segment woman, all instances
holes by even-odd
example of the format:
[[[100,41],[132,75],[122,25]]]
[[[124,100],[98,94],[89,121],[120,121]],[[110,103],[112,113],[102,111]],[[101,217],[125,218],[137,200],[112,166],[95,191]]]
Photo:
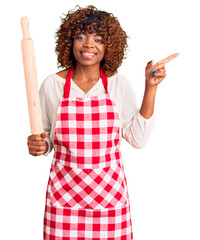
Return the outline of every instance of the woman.
[[[174,55],[154,65],[152,61],[147,64],[145,92],[141,108],[138,110],[135,99],[134,93],[130,84],[123,76],[117,74],[117,70],[125,56],[127,45],[127,36],[121,27],[117,19],[112,14],[98,10],[92,6],[71,11],[62,19],[62,23],[56,34],[57,38],[56,50],[59,66],[66,69],[46,78],[40,89],[40,94],[44,127],[45,132],[40,136],[28,136],[29,153],[35,156],[46,155],[54,148],[54,153],[47,190],[44,223],[44,240],[77,239],[133,239],[127,183],[124,171],[120,149],[120,144],[122,137],[134,147],[141,148],[146,144],[154,123],[153,113],[155,96],[158,84],[165,78],[165,63],[176,56]]]

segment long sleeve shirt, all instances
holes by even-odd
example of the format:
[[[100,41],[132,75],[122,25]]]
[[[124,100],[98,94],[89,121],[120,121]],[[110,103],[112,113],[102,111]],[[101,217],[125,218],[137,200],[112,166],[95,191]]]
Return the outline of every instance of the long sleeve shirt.
[[[120,123],[119,145],[123,137],[131,146],[137,148],[143,148],[146,144],[149,138],[151,132],[155,124],[155,117],[153,114],[149,119],[145,119],[139,112],[134,92],[132,87],[129,81],[122,75],[116,74],[108,78],[108,84],[107,89],[112,101],[114,102],[118,109],[120,119]],[[48,144],[48,150],[46,156],[51,151],[53,147],[55,127],[57,112],[60,100],[62,99],[64,91],[65,79],[64,79],[55,73],[48,76],[42,83],[40,90],[40,97],[44,131],[48,132],[48,135],[46,139]],[[71,79],[70,93],[70,97],[90,97],[100,95],[105,93],[105,89],[101,77],[94,86],[86,93],[80,89],[76,83]]]

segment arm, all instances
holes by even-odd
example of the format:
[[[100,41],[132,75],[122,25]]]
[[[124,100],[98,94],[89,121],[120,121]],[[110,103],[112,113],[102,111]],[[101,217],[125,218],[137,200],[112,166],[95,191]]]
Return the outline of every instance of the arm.
[[[50,118],[48,112],[48,108],[46,98],[46,84],[47,80],[44,80],[40,88],[39,94],[40,96],[41,109],[42,113],[43,127],[44,131],[49,134],[46,137],[46,151],[44,155],[47,156],[51,151],[53,147],[53,144],[50,137],[51,129],[51,123]]]
[[[157,86],[153,87],[146,86],[145,89],[144,95],[142,103],[140,110],[140,114],[145,118],[148,119],[153,115],[154,111],[155,98],[157,89]]]
[[[144,95],[142,103],[140,110],[140,114],[145,118],[147,119],[151,117],[153,115],[154,111],[155,100],[157,88],[157,85],[164,79],[166,75],[165,71],[164,64],[158,65],[153,65],[153,61],[151,61],[147,64],[145,74],[146,81],[145,82],[145,88]],[[158,72],[160,76],[158,76]],[[152,70],[153,68],[153,72]]]
[[[28,136],[28,140],[27,143],[29,150],[29,154],[33,155],[34,156],[46,155],[47,156],[50,151],[51,151],[53,146],[52,142],[50,138],[51,124],[49,120],[49,117],[47,112],[47,108],[45,92],[45,80],[41,86],[39,93],[40,97],[41,111],[42,114],[43,128],[45,132],[41,134],[37,135],[32,135]]]
[[[120,109],[121,131],[122,137],[132,146],[136,148],[143,148],[146,144],[150,136],[151,132],[154,127],[155,123],[155,119],[154,115],[147,119],[142,116],[139,112],[134,91],[131,85],[128,80],[124,77],[123,76],[119,76],[116,91],[116,97],[119,109]]]

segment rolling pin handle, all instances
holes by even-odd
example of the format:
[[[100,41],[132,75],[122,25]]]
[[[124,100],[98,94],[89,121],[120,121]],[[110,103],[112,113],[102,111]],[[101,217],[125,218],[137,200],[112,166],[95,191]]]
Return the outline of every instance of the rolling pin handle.
[[[29,31],[29,22],[28,17],[24,16],[26,17],[22,17],[21,20],[21,24],[23,35],[23,39],[28,40],[30,40]]]

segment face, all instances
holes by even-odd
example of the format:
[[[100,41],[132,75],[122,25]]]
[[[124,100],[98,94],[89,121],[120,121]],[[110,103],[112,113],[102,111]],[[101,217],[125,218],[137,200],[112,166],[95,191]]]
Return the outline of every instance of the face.
[[[93,65],[100,65],[100,63],[104,56],[105,50],[105,46],[102,42],[102,38],[101,36],[96,34],[96,33],[89,34],[85,33],[81,33],[83,34],[79,34],[75,37],[73,45],[73,52],[74,56],[79,64],[90,66]]]

